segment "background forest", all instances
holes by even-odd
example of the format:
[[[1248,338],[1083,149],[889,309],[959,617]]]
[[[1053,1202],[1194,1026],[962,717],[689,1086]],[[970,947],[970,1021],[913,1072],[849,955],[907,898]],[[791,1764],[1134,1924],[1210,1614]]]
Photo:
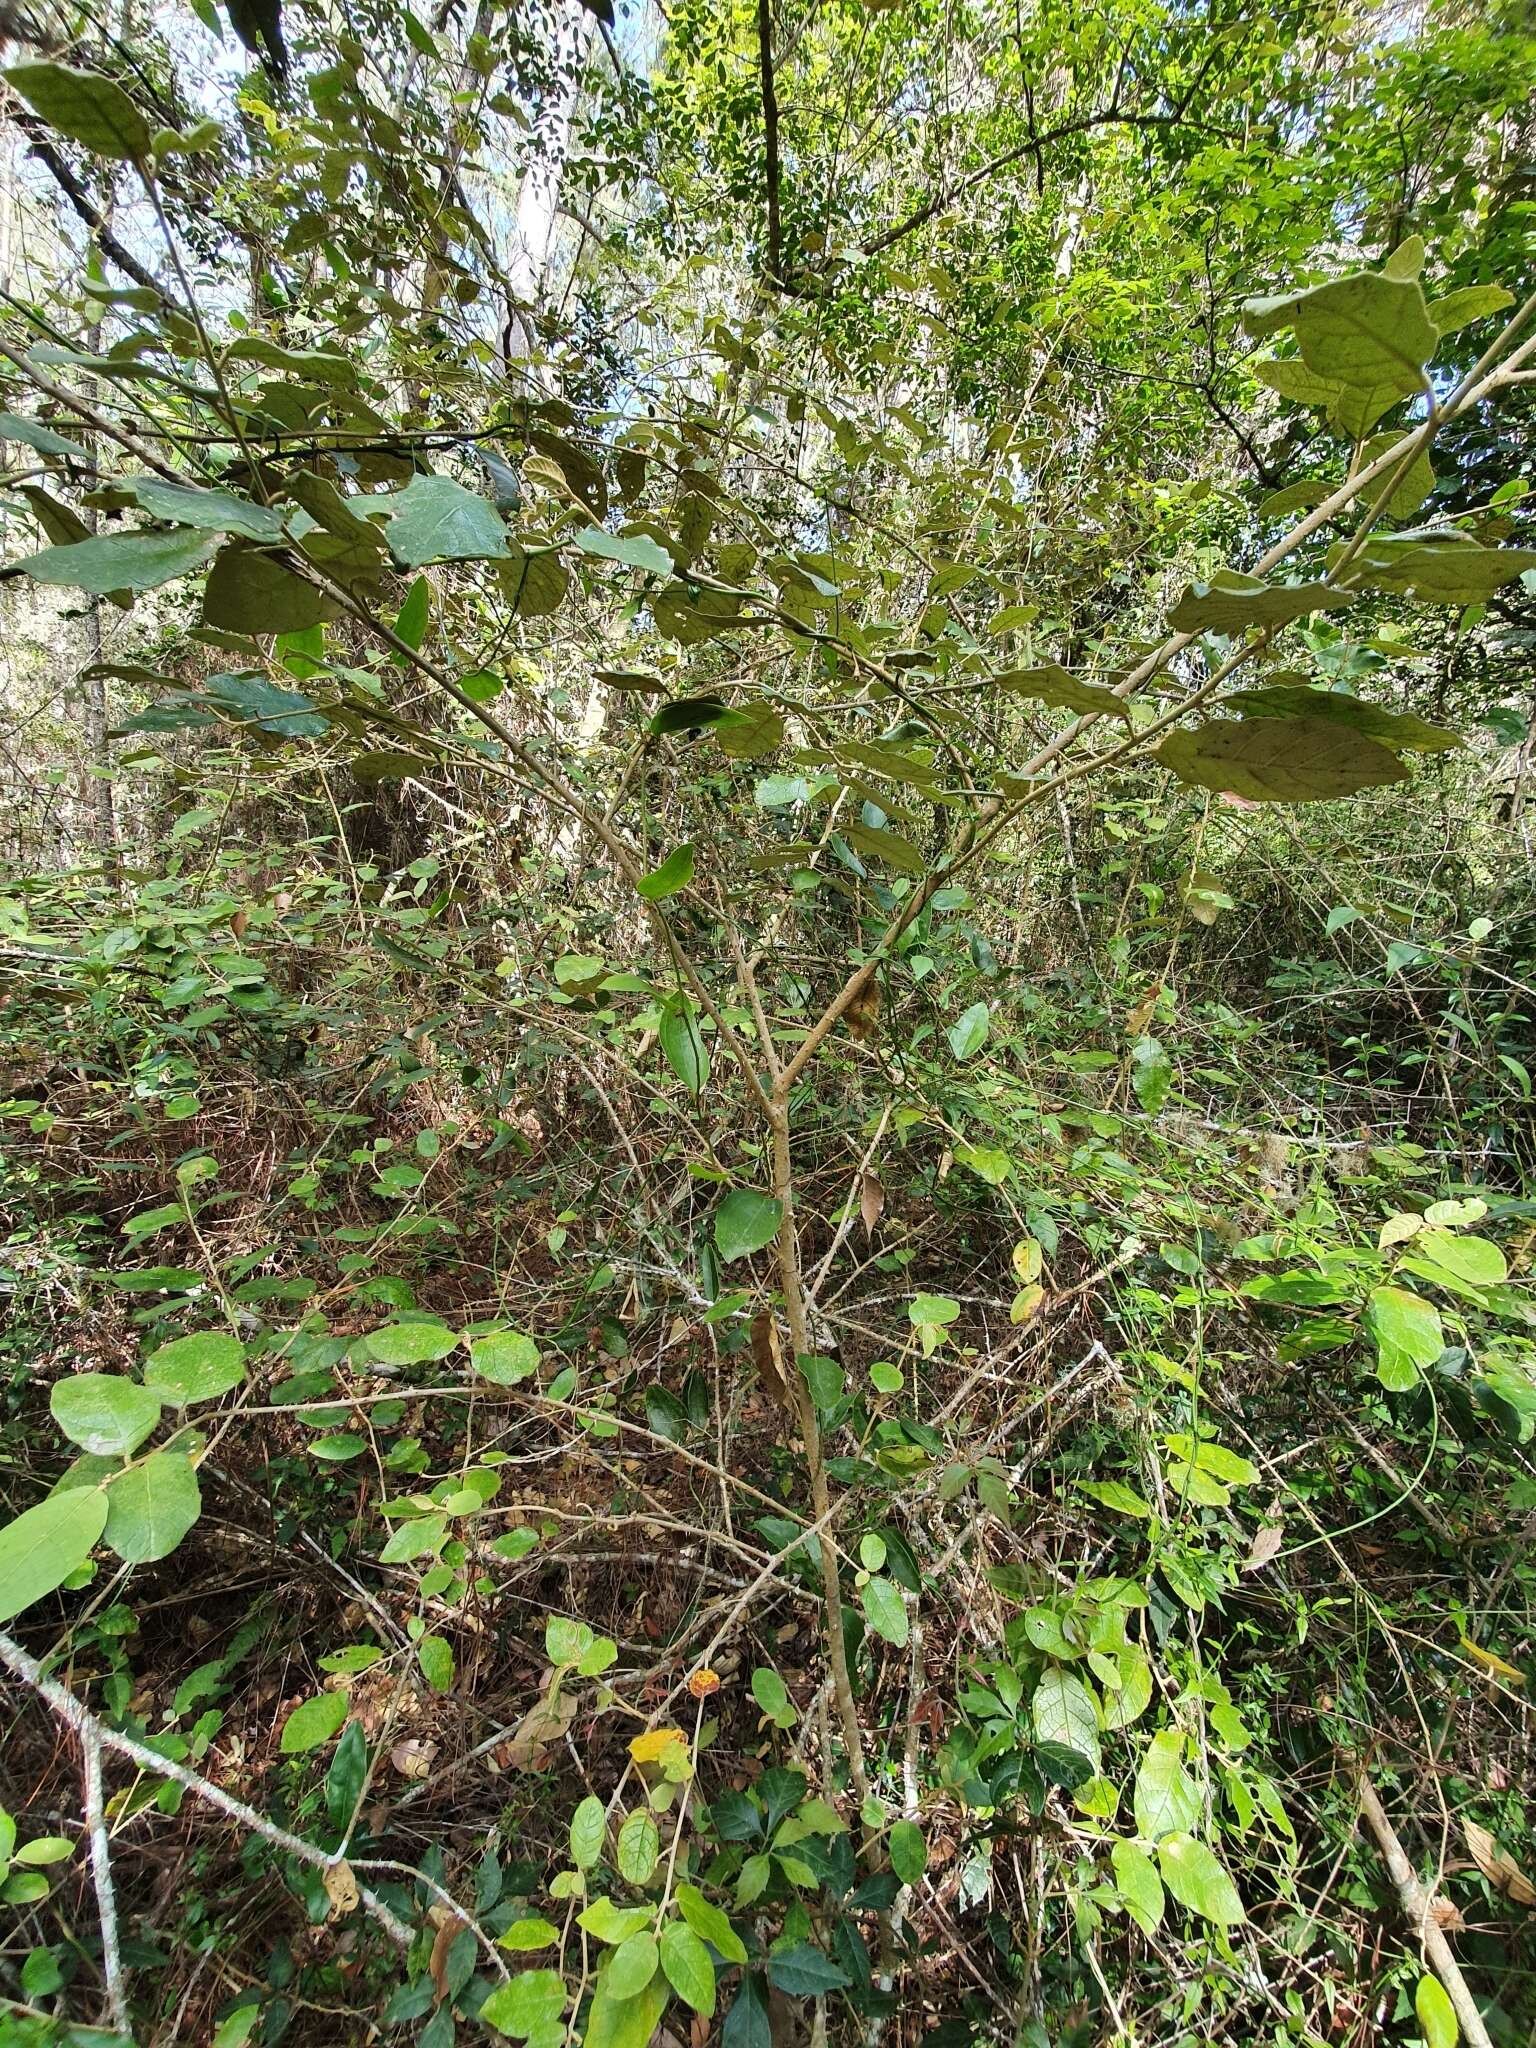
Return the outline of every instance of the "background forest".
[[[1536,2044],[1536,1843],[1531,1839],[1536,1532],[1536,682],[1536,25],[1524,0],[1202,0],[4,0],[0,122],[0,1685],[0,2044],[588,2043],[590,2048]]]

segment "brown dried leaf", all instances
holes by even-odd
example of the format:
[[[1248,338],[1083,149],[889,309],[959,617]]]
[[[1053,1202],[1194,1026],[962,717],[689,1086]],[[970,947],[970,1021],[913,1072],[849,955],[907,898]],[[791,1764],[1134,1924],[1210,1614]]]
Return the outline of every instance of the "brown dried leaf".
[[[874,1037],[878,1029],[881,1004],[881,995],[878,982],[872,974],[861,986],[844,1011],[843,1020],[852,1039],[858,1043],[866,1043]]]
[[[390,1751],[391,1764],[400,1775],[413,1780],[425,1779],[429,1775],[431,1763],[439,1746],[434,1742],[408,1738],[395,1744]]]
[[[576,1714],[576,1701],[573,1695],[563,1693],[552,1703],[546,1698],[541,1699],[521,1721],[508,1742],[499,1751],[504,1767],[525,1771],[542,1769],[551,1748],[562,1741]]]
[[[436,2003],[440,2005],[447,1992],[447,1971],[450,1953],[456,1940],[467,1924],[456,1915],[447,1914],[439,1921],[430,1956],[429,1971],[436,1993]]]
[[[1270,1524],[1262,1527],[1255,1533],[1249,1552],[1241,1568],[1245,1572],[1257,1571],[1270,1562],[1282,1546],[1284,1535],[1284,1524]]]
[[[1453,1901],[1437,1896],[1431,1903],[1430,1909],[1431,1915],[1435,1922],[1443,1931],[1460,1931],[1465,1929],[1466,1923],[1459,1909]]]
[[[782,1367],[782,1350],[774,1317],[770,1311],[762,1310],[754,1316],[751,1328],[752,1352],[755,1366],[767,1392],[776,1405],[790,1408],[790,1390]]]
[[[1144,1034],[1153,1015],[1164,985],[1160,982],[1154,983],[1143,999],[1128,1012],[1125,1022],[1125,1031],[1128,1036],[1138,1038]]]
[[[862,1175],[859,1207],[867,1238],[871,1238],[885,1206],[885,1192],[879,1178],[872,1172],[867,1171]]]
[[[1463,1826],[1469,1851],[1477,1867],[1495,1889],[1510,1899],[1511,1903],[1527,1908],[1536,1907],[1536,1890],[1519,1865],[1498,1844],[1491,1832],[1474,1822],[1464,1821]]]
[[[357,1908],[360,1898],[359,1888],[350,1864],[344,1859],[324,1869],[323,1886],[329,1901],[328,1919],[340,1919]]]

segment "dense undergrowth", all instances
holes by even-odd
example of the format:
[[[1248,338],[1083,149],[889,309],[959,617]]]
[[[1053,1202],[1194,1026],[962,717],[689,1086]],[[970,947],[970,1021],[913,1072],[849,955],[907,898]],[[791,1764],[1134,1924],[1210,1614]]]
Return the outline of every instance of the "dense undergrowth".
[[[0,2046],[524,2042],[531,2048],[1090,2048],[1451,2048],[1536,2040],[1530,1690],[1536,1679],[1536,987],[1532,697],[1530,158],[1536,45],[1519,10],[1095,6],[552,9],[234,4],[190,10],[6,21],[0,301],[0,714],[0,1671]]]

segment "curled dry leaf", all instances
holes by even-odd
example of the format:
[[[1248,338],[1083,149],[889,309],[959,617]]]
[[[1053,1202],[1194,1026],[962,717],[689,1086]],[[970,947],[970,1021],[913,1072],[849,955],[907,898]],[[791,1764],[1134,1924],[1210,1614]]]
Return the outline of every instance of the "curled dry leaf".
[[[1140,1038],[1146,1031],[1163,990],[1163,985],[1161,981],[1153,984],[1144,997],[1127,1014],[1125,1021],[1125,1031],[1131,1038]]]
[[[1271,1561],[1282,1546],[1284,1535],[1284,1524],[1269,1524],[1260,1528],[1255,1534],[1248,1554],[1242,1566],[1244,1572],[1258,1571]]]
[[[427,1777],[438,1747],[437,1743],[413,1738],[406,1738],[395,1744],[390,1750],[390,1760],[393,1767],[401,1776],[418,1781]]]
[[[1515,1904],[1528,1909],[1536,1906],[1536,1889],[1520,1867],[1497,1842],[1489,1830],[1472,1821],[1464,1821],[1463,1827],[1469,1851],[1476,1866],[1494,1888]]]
[[[774,1317],[770,1311],[762,1310],[754,1316],[751,1328],[751,1337],[753,1360],[766,1392],[775,1404],[788,1408],[791,1404],[789,1386],[783,1370],[781,1345]]]
[[[323,1874],[323,1886],[329,1901],[328,1920],[343,1918],[358,1906],[360,1897],[359,1888],[350,1864],[344,1859],[326,1868]]]
[[[867,1237],[871,1238],[885,1206],[885,1193],[882,1183],[874,1173],[867,1171],[862,1175],[859,1204],[859,1209]]]
[[[520,1723],[508,1742],[500,1746],[496,1755],[504,1768],[527,1771],[542,1769],[551,1748],[563,1740],[577,1710],[575,1698],[561,1693],[552,1703],[548,1698],[541,1698]]]

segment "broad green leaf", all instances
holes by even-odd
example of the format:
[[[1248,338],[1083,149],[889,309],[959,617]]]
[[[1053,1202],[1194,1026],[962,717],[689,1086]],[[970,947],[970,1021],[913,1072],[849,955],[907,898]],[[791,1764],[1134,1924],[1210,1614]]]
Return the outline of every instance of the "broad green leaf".
[[[648,2048],[669,1998],[669,1985],[659,1972],[634,1996],[623,1998],[614,1995],[606,1970],[598,1977],[583,2039],[583,2048]]]
[[[1006,693],[1040,702],[1050,707],[1066,709],[1078,715],[1106,715],[1129,720],[1129,707],[1110,687],[1074,678],[1062,665],[1051,663],[1039,666],[1005,671],[995,678],[995,687]]]
[[[569,1828],[569,1841],[572,1860],[579,1869],[586,1871],[595,1867],[601,1857],[606,1831],[606,1816],[602,1801],[594,1795],[587,1795],[578,1805],[572,1816]]]
[[[208,626],[252,636],[301,632],[336,616],[336,604],[277,557],[237,541],[223,548],[215,559],[204,589],[203,618]]]
[[[507,530],[491,503],[447,477],[430,474],[417,476],[393,499],[386,532],[390,549],[411,570],[436,561],[506,558],[509,554]]]
[[[103,536],[49,548],[18,563],[16,567],[41,583],[79,588],[93,595],[107,595],[116,591],[139,591],[154,588],[201,567],[213,551],[214,542],[197,531],[147,532]]]
[[[665,637],[685,646],[694,645],[736,629],[742,600],[737,595],[709,590],[692,591],[685,583],[673,582],[651,597],[650,609],[657,628]]]
[[[653,1934],[647,1929],[634,1931],[617,1946],[607,1964],[605,1974],[608,1990],[615,2000],[631,1999],[648,1985],[655,1974],[659,1963],[658,1944]]]
[[[1183,1764],[1185,1737],[1176,1729],[1164,1729],[1153,1737],[1137,1773],[1132,1804],[1139,1835],[1154,1842],[1166,1835],[1189,1830],[1198,1823],[1201,1808],[1198,1788]]]
[[[1460,747],[1464,743],[1458,734],[1430,723],[1412,713],[1400,713],[1340,692],[1298,685],[1276,684],[1234,691],[1219,699],[1220,708],[1238,711],[1246,718],[1314,718],[1346,726],[1397,750],[1437,753]]]
[[[904,1647],[909,1637],[909,1621],[901,1590],[888,1578],[876,1575],[868,1579],[861,1590],[861,1604],[869,1627],[886,1641],[897,1647]]]
[[[1429,533],[1414,531],[1370,537],[1344,570],[1350,584],[1405,595],[1425,602],[1464,605],[1485,602],[1506,584],[1536,567],[1536,549],[1484,547],[1456,529],[1439,529]],[[1343,543],[1330,550],[1330,566],[1342,560]]]
[[[779,1200],[753,1189],[732,1189],[719,1204],[714,1216],[714,1238],[721,1258],[728,1262],[753,1254],[770,1244],[778,1233],[783,1211]]]
[[[280,513],[230,492],[171,482],[148,474],[124,479],[122,487],[132,492],[139,505],[156,518],[202,531],[235,533],[257,541],[278,542],[284,529]]]
[[[1417,280],[1363,271],[1302,292],[1246,301],[1243,311],[1245,328],[1256,337],[1293,329],[1303,362],[1316,374],[1356,387],[1391,387],[1405,397],[1422,389],[1425,366],[1440,339]]]
[[[497,578],[514,612],[523,619],[550,616],[558,610],[568,594],[570,575],[556,550],[526,550],[514,541],[508,541],[508,560],[497,565]]]
[[[668,1982],[679,1997],[694,2011],[708,2018],[714,2014],[716,2002],[715,1969],[703,1941],[686,1921],[672,1921],[663,1930],[660,1943],[661,1964]]]
[[[1321,583],[1273,585],[1239,572],[1225,569],[1216,571],[1208,584],[1191,584],[1169,616],[1169,623],[1177,632],[1195,634],[1213,631],[1234,638],[1254,626],[1273,630],[1321,610],[1337,609],[1352,603],[1352,594]]]
[[[1401,1261],[1402,1269],[1459,1292],[1469,1287],[1475,1290],[1500,1285],[1508,1278],[1508,1266],[1500,1247],[1481,1237],[1459,1236],[1441,1228],[1418,1232]]]
[[[99,1456],[130,1455],[147,1438],[161,1417],[162,1403],[157,1394],[122,1377],[91,1372],[56,1381],[50,1397],[50,1412],[67,1437],[87,1452]]]
[[[983,1001],[978,1001],[967,1008],[948,1029],[947,1036],[952,1052],[957,1060],[968,1060],[979,1050],[989,1034],[991,1017],[989,1006]]]
[[[1376,741],[1324,719],[1311,717],[1235,721],[1214,720],[1195,728],[1171,733],[1157,749],[1157,758],[1185,783],[1218,792],[1230,792],[1253,801],[1296,803],[1335,799],[1405,780],[1409,772],[1397,755]]]
[[[290,1713],[282,1728],[279,1746],[283,1754],[303,1753],[327,1743],[338,1734],[348,1715],[349,1699],[344,1689],[320,1694],[303,1702]]]
[[[1111,1857],[1117,1890],[1130,1915],[1146,1934],[1153,1934],[1161,1922],[1164,1905],[1163,1887],[1151,1857],[1135,1843],[1119,1838],[1112,1844]]]
[[[1427,1974],[1419,1980],[1414,1997],[1414,2011],[1423,2033],[1425,2048],[1456,2048],[1460,2037],[1460,2027],[1455,2008],[1448,1993],[1437,1977]]]
[[[1429,317],[1441,337],[1457,332],[1466,326],[1505,310],[1515,303],[1513,295],[1502,287],[1495,285],[1482,285],[1462,288],[1430,303],[1428,307]]]
[[[648,1811],[638,1807],[627,1816],[619,1831],[616,1844],[616,1868],[629,1884],[638,1887],[647,1883],[655,1870],[659,1855],[659,1835],[656,1822]]]
[[[1031,1722],[1037,1742],[1057,1744],[1087,1758],[1096,1774],[1101,1769],[1101,1754],[1098,1736],[1098,1710],[1094,1696],[1087,1686],[1071,1672],[1054,1667],[1047,1669],[1035,1689],[1031,1705]]]
[[[688,1883],[679,1883],[676,1893],[676,1902],[687,1923],[701,1939],[711,1944],[726,1962],[741,1965],[747,1962],[746,1948],[723,1911],[704,1898],[696,1887]]]
[[[153,1352],[145,1364],[145,1385],[171,1406],[183,1407],[219,1398],[245,1379],[244,1351],[239,1339],[225,1332],[205,1331],[175,1339]]]
[[[417,1643],[417,1660],[422,1673],[432,1690],[441,1694],[451,1690],[455,1673],[455,1662],[451,1646],[443,1637],[429,1633]]]
[[[916,877],[926,872],[926,862],[917,848],[899,835],[888,830],[850,822],[845,829],[845,837],[861,854],[879,862],[899,873]]]
[[[460,1341],[458,1333],[439,1323],[425,1320],[400,1320],[370,1332],[364,1340],[368,1354],[382,1363],[398,1366],[440,1360],[454,1350]]]
[[[557,2026],[567,2001],[565,1981],[559,1972],[547,1968],[522,1972],[492,1990],[480,2007],[479,2018],[502,2034],[523,2040],[544,2036]]]
[[[1189,1910],[1218,1925],[1236,1925],[1246,1920],[1245,1910],[1233,1882],[1210,1848],[1185,1831],[1166,1836],[1157,1844],[1157,1858],[1162,1879],[1168,1891]]]
[[[674,566],[670,553],[655,540],[644,534],[613,536],[600,529],[591,528],[576,534],[576,545],[591,556],[612,560],[651,575],[671,577]]]
[[[647,900],[659,901],[678,893],[692,882],[696,852],[692,843],[684,843],[676,848],[659,867],[641,878],[637,885],[638,893]]]
[[[590,1903],[578,1916],[578,1925],[603,1943],[617,1948],[637,1930],[652,1925],[655,1912],[650,1908],[619,1908],[607,1895],[601,1895]]]
[[[1149,1035],[1143,1035],[1134,1043],[1130,1054],[1132,1087],[1138,1102],[1147,1115],[1156,1117],[1161,1111],[1172,1086],[1173,1070],[1171,1059],[1159,1040]]]
[[[540,1361],[540,1353],[532,1338],[518,1332],[507,1330],[471,1340],[469,1351],[472,1368],[481,1377],[495,1384],[514,1385],[536,1374]]]
[[[758,1667],[753,1671],[750,1683],[754,1700],[764,1715],[778,1727],[787,1728],[794,1726],[799,1717],[779,1672],[767,1667]]]
[[[1000,1186],[1013,1175],[1014,1162],[1008,1153],[998,1148],[978,1146],[965,1141],[955,1144],[954,1155],[956,1162],[974,1173],[989,1185]]]
[[[916,1885],[927,1867],[927,1844],[921,1829],[914,1821],[903,1819],[892,1826],[888,1844],[891,1867],[904,1885]]]
[[[715,695],[676,699],[662,706],[652,717],[648,730],[653,737],[681,734],[695,735],[711,727],[718,725],[730,715],[729,707]]]
[[[1434,1305],[1402,1287],[1386,1286],[1373,1289],[1365,1308],[1364,1325],[1376,1345],[1376,1375],[1390,1391],[1407,1391],[1416,1385],[1422,1372],[1432,1366],[1446,1347],[1440,1317]]]
[[[793,1997],[811,1997],[844,1988],[849,1980],[842,1967],[809,1942],[801,1942],[769,1953],[768,1976],[775,1988]]]
[[[1410,518],[1417,512],[1434,489],[1436,480],[1427,449],[1421,449],[1404,470],[1400,461],[1384,478],[1371,486],[1362,496],[1361,503],[1374,506],[1387,479],[1391,479],[1391,491],[1382,508],[1388,518],[1401,521]],[[1361,450],[1360,467],[1368,466],[1387,453],[1400,437],[1389,431],[1370,438]]]
[[[528,1953],[557,1944],[560,1938],[560,1931],[552,1922],[537,1916],[530,1916],[511,1923],[499,1938],[498,1946],[515,1953]]]
[[[110,1482],[107,1492],[109,1513],[104,1533],[106,1542],[126,1564],[139,1564],[163,1558],[173,1551],[199,1518],[202,1504],[198,1479],[191,1458],[177,1450],[162,1450],[129,1467]]]
[[[86,1486],[55,1493],[0,1529],[0,1622],[7,1621],[56,1589],[87,1560],[107,1521],[108,1499],[100,1487]]]
[[[3,73],[7,81],[51,128],[95,154],[115,160],[143,162],[152,150],[152,130],[125,91],[113,81],[99,74],[40,60],[13,65]]]
[[[784,722],[782,714],[768,703],[747,701],[728,708],[725,716],[712,726],[712,735],[721,752],[731,759],[756,760],[776,750],[783,740]]]
[[[709,1079],[710,1069],[709,1056],[699,1029],[695,1007],[686,992],[676,991],[663,1003],[658,1026],[658,1039],[662,1052],[673,1072],[695,1098],[701,1094]]]
[[[82,445],[33,420],[8,412],[0,412],[0,441],[17,441],[37,452],[67,458],[89,468],[94,466],[93,459]]]

